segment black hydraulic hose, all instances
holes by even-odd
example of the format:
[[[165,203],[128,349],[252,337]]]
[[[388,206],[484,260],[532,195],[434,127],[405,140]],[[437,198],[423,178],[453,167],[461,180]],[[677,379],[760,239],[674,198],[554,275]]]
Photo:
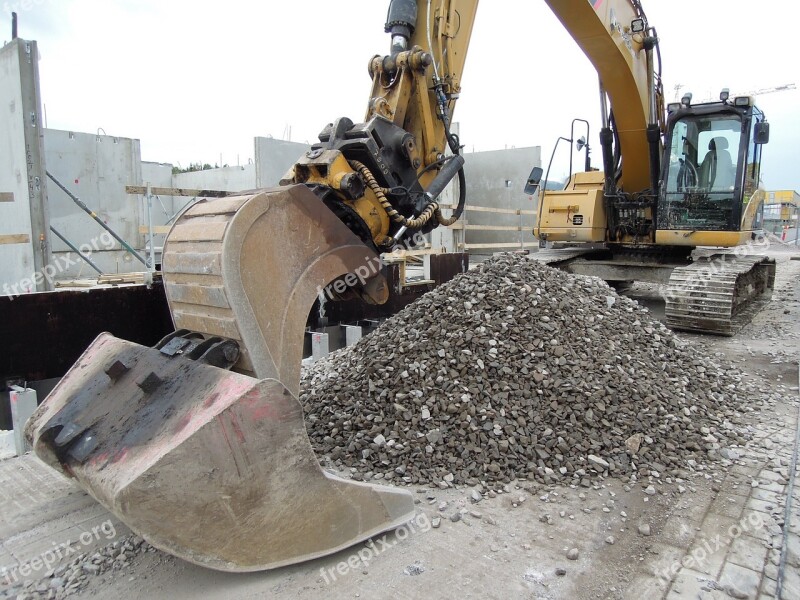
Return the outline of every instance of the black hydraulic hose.
[[[611,128],[603,128],[600,132],[600,140],[604,172],[605,184],[605,194],[609,195],[614,192],[615,174],[616,167],[613,148],[613,143],[614,137]]]
[[[47,176],[79,206],[83,210],[91,217],[129,252],[138,260],[147,267],[149,266],[146,260],[111,228],[98,217],[95,212],[90,209],[76,196],[71,192],[58,180],[48,171]]]
[[[646,135],[649,147],[649,158],[650,176],[652,193],[657,196],[659,192],[660,168],[661,157],[660,156],[660,128],[658,124],[648,124]]]
[[[460,218],[464,211],[466,198],[466,182],[464,169],[462,167],[458,173],[459,195],[459,199],[456,207],[453,212],[452,217],[456,221]]]
[[[613,148],[614,138],[614,133],[609,127],[603,127],[600,132],[600,139],[604,169],[604,197],[603,201],[606,214],[606,227],[609,233],[609,236],[613,238],[615,234],[616,220],[614,217],[614,208],[611,201],[613,196],[616,192],[616,159]]]

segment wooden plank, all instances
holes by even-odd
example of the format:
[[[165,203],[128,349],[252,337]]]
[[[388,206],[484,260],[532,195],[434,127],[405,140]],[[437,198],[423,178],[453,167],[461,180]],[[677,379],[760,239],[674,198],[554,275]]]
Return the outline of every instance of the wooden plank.
[[[187,222],[178,223],[173,229],[170,238],[172,242],[188,241],[222,241],[229,221],[223,221]]]
[[[127,274],[106,274],[98,276],[97,283],[100,285],[131,284],[144,284],[145,273],[129,273]]]
[[[161,235],[169,233],[172,227],[170,226],[153,226],[153,233],[157,235]],[[139,233],[144,235],[148,235],[149,231],[147,226],[139,226]]]
[[[14,202],[14,193],[12,192],[0,192],[0,202]]]
[[[404,250],[397,250],[392,252],[384,253],[383,256],[384,260],[389,261],[396,259],[401,261],[407,257],[422,257],[428,255],[437,255],[443,253],[441,248],[428,248],[426,249]]]
[[[0,235],[0,245],[6,245],[23,244],[30,243],[30,236],[27,234],[11,234],[7,235]]]
[[[467,224],[460,227],[455,227],[453,228],[480,231],[528,231],[533,229],[533,226],[507,226],[485,225],[475,225]]]
[[[473,206],[467,205],[465,207],[465,211],[472,212],[482,212],[502,214],[521,215],[536,215],[537,211],[532,210],[510,209],[498,208],[479,206]],[[457,207],[451,205],[439,206],[444,209],[453,209]]]
[[[150,192],[155,195],[200,197],[209,198],[219,198],[238,195],[240,192],[233,192],[217,190],[207,190],[180,188],[152,187],[151,185]],[[145,195],[147,192],[147,186],[135,186],[129,185],[125,187],[126,194],[133,195]]]
[[[194,216],[210,216],[231,214],[237,212],[245,203],[251,199],[255,195],[249,194],[243,196],[233,197],[226,199],[220,199],[210,202],[198,202],[189,208],[184,214]]]
[[[539,247],[538,241],[535,243],[505,243],[483,244],[459,244],[459,247],[466,250],[473,249],[503,248],[524,248]]]

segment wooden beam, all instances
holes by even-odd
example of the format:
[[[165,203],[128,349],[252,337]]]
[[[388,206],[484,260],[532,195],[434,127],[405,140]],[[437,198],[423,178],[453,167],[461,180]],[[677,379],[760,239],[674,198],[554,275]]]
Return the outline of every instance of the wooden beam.
[[[0,192],[0,202],[14,202],[14,193],[12,192]]]
[[[465,244],[459,244],[459,247],[466,250],[473,249],[502,248],[524,248],[539,247],[538,241],[534,243],[509,243]]]
[[[153,226],[153,233],[157,235],[161,235],[166,234],[171,230],[172,226],[166,225],[168,226]],[[147,226],[139,226],[139,233],[143,235],[149,235],[149,230]]]
[[[401,260],[407,257],[422,257],[428,255],[436,255],[444,253],[441,248],[437,247],[438,248],[432,248],[408,250],[401,249],[391,252],[384,253],[383,256],[384,260],[389,261],[396,259]]]
[[[30,236],[27,234],[10,234],[8,235],[0,235],[0,245],[26,244],[30,242]]]
[[[537,211],[532,210],[512,209],[497,208],[480,206],[473,206],[467,205],[465,207],[465,211],[472,212],[482,212],[502,214],[521,215],[536,215]],[[449,209],[453,209],[457,207],[450,205],[440,206],[440,208]]]
[[[506,226],[484,225],[459,224],[457,223],[450,227],[453,229],[483,231],[532,231],[533,226]]]
[[[216,190],[207,190],[180,188],[152,187],[151,185],[150,192],[155,195],[174,196],[181,196],[211,198],[219,198],[233,196],[240,194],[240,192],[235,192]],[[146,195],[147,191],[147,186],[134,186],[130,185],[125,187],[126,194],[133,195]]]

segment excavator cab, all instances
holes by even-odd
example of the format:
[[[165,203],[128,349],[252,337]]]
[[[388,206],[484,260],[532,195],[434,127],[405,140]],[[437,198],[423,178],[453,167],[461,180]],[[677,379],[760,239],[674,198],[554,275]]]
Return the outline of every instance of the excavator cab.
[[[694,106],[687,104],[671,105],[665,144],[663,179],[659,210],[659,229],[699,231],[742,231],[747,228],[748,206],[758,188],[762,144],[769,138],[763,134],[766,125],[763,112],[754,106],[750,97],[738,97],[731,103],[725,101]]]

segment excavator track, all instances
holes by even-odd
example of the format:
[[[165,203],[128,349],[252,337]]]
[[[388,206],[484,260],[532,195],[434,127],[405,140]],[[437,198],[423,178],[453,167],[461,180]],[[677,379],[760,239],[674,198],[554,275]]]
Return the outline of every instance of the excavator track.
[[[581,249],[566,248],[562,249],[544,249],[529,255],[529,259],[556,268],[560,268],[570,261],[579,258],[586,257],[598,250],[592,249]]]
[[[666,323],[671,329],[728,336],[734,336],[770,299],[773,292],[776,266],[774,259],[757,255],[737,256],[733,254],[716,254],[710,257],[701,259],[688,266],[675,268],[670,278],[666,294]]]
[[[181,215],[166,239],[163,262],[166,293],[177,331],[152,349],[101,334],[74,365],[27,423],[26,434],[39,458],[72,479],[134,531],[160,549],[196,564],[227,571],[252,571],[275,568],[327,555],[399,526],[415,516],[413,499],[408,491],[343,479],[321,470],[308,438],[298,397],[304,331],[308,313],[321,290],[339,277],[360,273],[362,293],[379,302],[388,292],[384,278],[366,267],[378,258],[307,187],[300,185],[198,203]]]

